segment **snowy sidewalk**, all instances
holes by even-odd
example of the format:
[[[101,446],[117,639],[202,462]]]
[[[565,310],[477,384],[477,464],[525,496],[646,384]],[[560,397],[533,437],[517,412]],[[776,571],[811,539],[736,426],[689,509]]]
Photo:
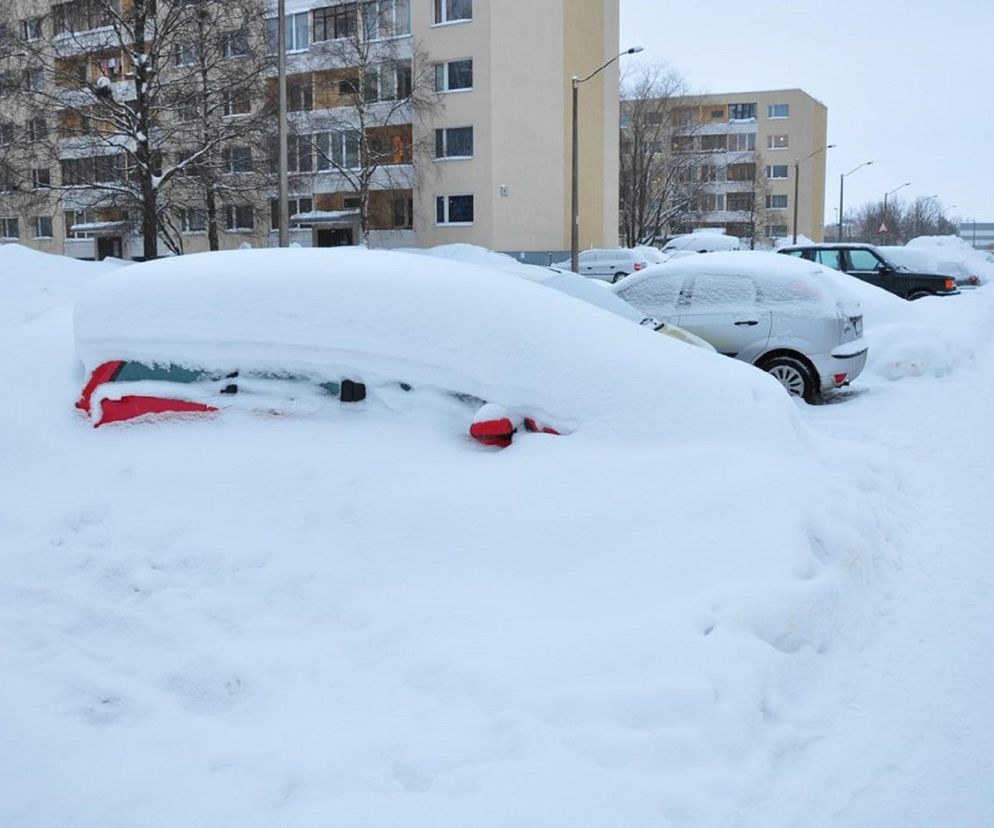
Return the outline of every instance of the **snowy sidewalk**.
[[[809,425],[831,436],[885,448],[893,454],[902,490],[894,492],[893,506],[903,523],[879,629],[871,632],[857,663],[837,667],[838,708],[824,724],[824,736],[794,758],[792,766],[779,769],[761,818],[752,824],[776,826],[994,826],[994,660],[991,649],[994,611],[994,371],[988,363],[952,377],[877,384],[846,402],[810,410]]]

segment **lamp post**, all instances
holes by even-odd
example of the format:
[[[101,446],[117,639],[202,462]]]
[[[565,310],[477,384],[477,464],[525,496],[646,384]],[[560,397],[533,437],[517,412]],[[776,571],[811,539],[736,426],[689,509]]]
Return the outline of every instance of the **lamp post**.
[[[579,209],[578,200],[579,196],[578,165],[578,89],[579,85],[589,80],[623,56],[643,51],[643,47],[637,46],[621,52],[585,77],[579,78],[575,75],[571,78],[572,92],[572,148],[571,171],[571,269],[574,273],[579,271]]]
[[[793,221],[793,243],[797,244],[798,199],[799,197],[799,171],[800,163],[807,160],[817,154],[834,147],[834,143],[818,148],[804,157],[795,161],[794,192]]]
[[[278,104],[278,146],[279,188],[278,195],[279,239],[278,243],[281,248],[289,247],[287,147],[288,142],[287,129],[286,51],[285,10],[285,0],[277,0],[277,32]]]
[[[888,197],[902,188],[912,185],[910,181],[902,184],[890,191],[886,192],[884,196],[882,220],[880,229],[878,232],[882,239],[888,231],[886,224],[887,213]]]
[[[844,188],[844,178],[852,174],[863,167],[875,163],[871,160],[862,163],[848,172],[840,175],[840,191],[839,214],[838,218],[839,224],[839,241],[843,242],[843,230],[844,214],[843,210]]]

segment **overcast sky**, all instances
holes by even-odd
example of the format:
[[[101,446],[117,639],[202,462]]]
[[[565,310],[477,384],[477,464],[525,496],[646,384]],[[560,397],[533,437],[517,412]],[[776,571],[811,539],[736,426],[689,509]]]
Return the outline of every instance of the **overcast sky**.
[[[642,45],[646,52],[621,61],[663,62],[682,73],[695,93],[719,93],[799,87],[828,107],[828,142],[838,145],[827,154],[826,222],[836,221],[840,176],[868,159],[875,162],[845,178],[845,211],[882,196],[907,181],[913,182],[891,198],[937,195],[952,219],[994,221],[994,0],[947,0],[941,4],[916,0],[878,0],[786,3],[781,0],[710,0],[707,4],[666,2],[659,0],[621,0],[621,48]]]

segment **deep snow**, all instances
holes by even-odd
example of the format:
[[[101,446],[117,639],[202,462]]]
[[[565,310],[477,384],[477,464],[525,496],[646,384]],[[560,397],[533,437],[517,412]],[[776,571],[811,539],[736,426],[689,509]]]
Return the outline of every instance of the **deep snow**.
[[[759,372],[673,342],[627,354],[626,376],[641,375],[665,352],[664,378],[617,416],[639,439],[611,439],[609,429],[518,439],[504,452],[478,447],[433,408],[396,412],[357,408],[332,417],[272,417],[234,410],[212,419],[174,419],[93,429],[72,406],[84,378],[73,346],[71,301],[92,273],[69,274],[67,261],[0,247],[0,379],[9,396],[0,416],[0,711],[0,824],[38,826],[309,825],[984,825],[994,820],[988,785],[992,740],[989,572],[991,479],[990,392],[993,304],[986,288],[959,297],[906,303],[856,282],[872,347],[866,372],[851,390],[816,408],[788,400]],[[557,322],[587,324],[615,344],[649,332],[556,297]],[[568,401],[590,402],[604,377],[593,370],[588,391]]]

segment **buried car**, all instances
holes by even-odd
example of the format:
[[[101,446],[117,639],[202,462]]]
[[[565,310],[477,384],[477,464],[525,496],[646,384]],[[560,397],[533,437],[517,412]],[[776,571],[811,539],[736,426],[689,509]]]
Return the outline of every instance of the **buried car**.
[[[857,301],[834,283],[819,265],[759,251],[755,252],[721,252],[669,262],[628,278],[613,288],[617,294],[644,312],[671,321],[708,341],[721,353],[750,363],[774,375],[790,393],[812,402],[822,391],[847,385],[861,373],[866,361],[867,347],[862,337],[862,312]]]
[[[765,429],[762,417],[777,405],[764,385],[759,388],[706,349],[692,348],[554,290],[484,268],[396,252],[341,248],[252,250],[206,253],[142,263],[95,279],[80,294],[74,313],[76,349],[86,375],[78,406],[95,425],[161,414],[212,415],[230,409],[341,417],[349,410],[391,415],[425,408],[484,442],[504,445],[518,427],[539,433],[621,435],[663,434],[705,419],[737,430],[720,409],[728,394],[737,392],[757,407],[755,417],[745,416],[742,427]],[[655,386],[683,387],[690,402],[675,406],[669,393]]]

